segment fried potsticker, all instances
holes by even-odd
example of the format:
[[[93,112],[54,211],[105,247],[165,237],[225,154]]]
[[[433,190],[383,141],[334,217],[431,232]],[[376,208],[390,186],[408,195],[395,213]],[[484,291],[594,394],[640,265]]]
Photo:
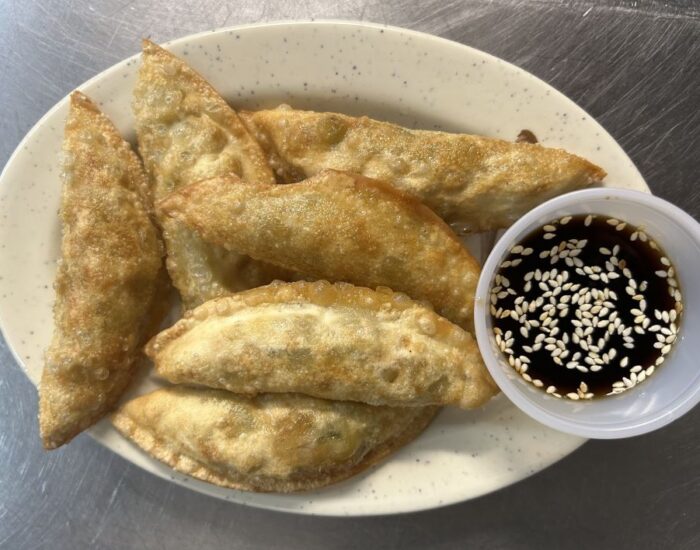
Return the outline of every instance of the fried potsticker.
[[[363,402],[374,405],[403,406],[451,405],[467,408],[479,407],[498,391],[483,363],[476,343],[471,335],[405,295],[386,290],[376,291],[343,283],[330,284],[325,281],[274,284],[208,302],[189,312],[186,317],[151,340],[146,349],[159,374],[174,383],[197,384],[244,394],[293,392],[334,400]]]
[[[294,182],[313,176],[325,169],[343,170],[382,180],[421,201],[449,223],[457,222],[475,232],[507,227],[529,210],[548,199],[560,194],[597,184],[606,176],[604,170],[584,159],[562,150],[526,143],[513,143],[497,139],[471,135],[409,129],[364,117],[357,118],[335,113],[294,110],[287,106],[281,106],[276,109],[241,113],[241,118],[261,144],[271,165],[283,182]]]
[[[428,208],[381,182],[352,174],[328,170],[297,184],[266,186],[247,185],[231,181],[230,177],[207,180],[181,189],[158,204],[159,211],[193,228],[207,241],[316,278],[350,282],[356,285],[371,287],[384,286],[407,294],[413,298],[430,302],[440,314],[462,327],[471,328],[475,290],[479,274],[479,266],[448,226]]]
[[[139,160],[111,123],[86,96],[76,91],[71,97],[63,147],[64,157],[63,191],[60,215],[63,226],[61,253],[55,284],[54,329],[53,338],[47,353],[39,391],[39,418],[41,438],[46,449],[58,448],[105,415],[115,404],[131,380],[139,349],[154,321],[152,315],[159,285],[163,283],[162,246],[148,213],[147,181]]]
[[[125,404],[113,417],[113,424],[126,437],[154,457],[178,471],[220,486],[249,491],[286,493],[320,488],[355,475],[411,441],[426,428],[437,412],[435,407],[408,409],[372,406],[358,403],[335,402],[292,394],[263,395],[256,397],[246,397],[224,391],[174,386],[143,395]]]
[[[272,184],[274,178],[256,141],[247,131],[235,112],[205,79],[179,59],[146,39],[143,45],[143,57],[133,101],[139,149],[150,177],[154,198],[159,199],[184,185],[207,178],[234,173],[247,181],[262,184]],[[265,284],[276,278],[285,278],[288,274],[282,270],[254,261],[249,258],[203,242],[189,230],[175,220],[159,217],[167,252],[167,267],[174,284],[180,293],[187,309],[214,297]]]

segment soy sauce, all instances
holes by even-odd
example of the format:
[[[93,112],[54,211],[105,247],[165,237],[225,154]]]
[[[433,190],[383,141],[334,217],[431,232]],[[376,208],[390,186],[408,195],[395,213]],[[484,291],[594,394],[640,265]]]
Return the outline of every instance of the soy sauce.
[[[682,298],[674,268],[659,246],[642,229],[620,220],[601,215],[580,215],[561,218],[544,225],[524,238],[503,261],[492,285],[491,312],[496,343],[512,366],[529,382],[554,396],[578,400],[621,393],[641,383],[661,365],[670,352],[676,339],[682,310]]]

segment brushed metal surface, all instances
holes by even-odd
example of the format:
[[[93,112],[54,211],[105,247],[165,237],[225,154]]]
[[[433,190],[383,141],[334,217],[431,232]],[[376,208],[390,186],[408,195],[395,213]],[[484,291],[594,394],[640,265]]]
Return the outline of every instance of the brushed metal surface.
[[[700,548],[700,410],[696,409],[681,420],[656,433],[624,441],[591,442],[566,459],[527,480],[489,496],[440,510],[387,518],[347,519],[302,517],[245,508],[198,495],[144,473],[82,435],[66,448],[47,455],[41,450],[37,434],[35,390],[16,365],[4,342],[0,342],[0,547],[5,548],[325,548],[676,548]],[[509,60],[553,84],[595,116],[627,150],[655,192],[700,217],[700,61],[700,4],[695,0],[658,1],[446,0],[352,0],[342,3],[323,0],[290,1],[96,0],[88,2],[53,0],[0,0],[0,165],[4,164],[21,138],[46,110],[81,82],[136,51],[143,35],[161,41],[210,28],[242,23],[299,18],[339,18],[368,20],[413,28],[462,42]]]

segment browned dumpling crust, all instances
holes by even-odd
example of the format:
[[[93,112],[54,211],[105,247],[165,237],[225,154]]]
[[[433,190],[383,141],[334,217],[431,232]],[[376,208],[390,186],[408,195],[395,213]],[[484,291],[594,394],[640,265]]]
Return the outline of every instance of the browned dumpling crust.
[[[63,147],[64,157],[63,191],[60,215],[63,226],[61,256],[55,281],[54,334],[48,351],[40,385],[39,416],[41,438],[46,449],[58,448],[105,415],[115,404],[131,379],[140,346],[152,321],[151,315],[158,286],[162,281],[162,248],[156,229],[150,220],[146,203],[148,190],[147,181],[139,160],[111,123],[86,96],[76,91],[71,97]]]
[[[464,408],[479,407],[494,395],[497,389],[482,361],[477,345],[470,334],[405,295],[382,289],[376,291],[343,283],[314,282],[278,283],[208,302],[191,311],[189,315],[151,340],[146,352],[154,362],[159,375],[174,383],[191,383],[246,394],[294,392],[334,400],[363,402],[374,405],[405,406],[454,405]]]
[[[270,184],[275,181],[259,146],[235,113],[205,79],[179,59],[147,39],[143,45],[142,63],[134,92],[133,108],[135,115],[139,150],[150,178],[154,197],[158,199],[189,183],[224,174],[235,174],[252,183]],[[180,293],[187,309],[214,297],[264,284],[287,275],[283,271],[203,242],[173,219],[159,218],[168,255],[167,267],[174,284]]]
[[[241,113],[241,118],[263,147],[271,165],[283,182],[298,181],[329,168],[354,172],[384,181],[421,201],[449,223],[457,222],[476,232],[506,227],[535,206],[556,195],[597,184],[606,176],[605,171],[584,159],[560,149],[547,148],[537,144],[517,143],[471,135],[409,129],[364,117],[352,117],[335,113],[294,110],[284,104],[276,109]]]
[[[118,430],[149,454],[178,471],[220,486],[249,491],[273,492],[290,492],[311,490],[337,482],[359,473],[409,442],[424,430],[437,412],[435,407],[406,409],[372,406],[358,403],[334,402],[293,394],[262,395],[257,397],[240,396],[226,391],[177,386],[161,389],[128,402],[111,419]]]
[[[195,229],[205,240],[268,262],[318,278],[349,282],[368,287],[386,286],[405,293],[413,298],[430,302],[440,314],[463,327],[471,328],[475,292],[480,267],[448,226],[430,210],[411,197],[405,196],[383,182],[348,173],[326,170],[298,184],[263,186],[238,184],[230,177],[207,180],[183,188],[158,204],[159,211]]]

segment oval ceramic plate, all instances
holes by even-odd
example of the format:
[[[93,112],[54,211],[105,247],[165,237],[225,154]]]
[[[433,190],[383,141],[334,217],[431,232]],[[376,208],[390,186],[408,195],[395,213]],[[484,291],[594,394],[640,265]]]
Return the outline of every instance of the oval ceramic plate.
[[[174,41],[167,46],[205,76],[235,107],[254,109],[286,102],[296,107],[367,115],[412,127],[474,133],[511,140],[524,128],[531,129],[545,145],[566,148],[595,162],[608,170],[607,184],[637,189],[648,189],[628,157],[606,131],[566,97],[533,76],[495,57],[456,43],[412,31],[371,24],[343,22],[300,22],[249,26],[203,33]],[[332,515],[367,515],[395,513],[426,509],[470,499],[516,482],[567,456],[585,440],[555,432],[529,419],[501,396],[479,411],[444,410],[424,434],[384,462],[355,478],[323,490],[297,495],[252,494],[219,488],[178,474],[144,454],[116,433],[106,419],[89,431],[96,440],[146,470],[209,495],[253,506],[302,513]],[[21,143],[7,165],[0,180],[0,319],[6,340],[33,383],[40,380],[43,350],[48,346],[52,328],[53,281],[61,238],[57,213],[60,195],[59,154],[68,102],[65,98],[40,120]],[[129,140],[134,137],[130,100],[139,62],[137,55],[110,68],[79,88],[98,102]],[[472,239],[471,247],[483,260],[487,239]],[[155,382],[146,376],[131,392],[139,394],[151,388]]]

